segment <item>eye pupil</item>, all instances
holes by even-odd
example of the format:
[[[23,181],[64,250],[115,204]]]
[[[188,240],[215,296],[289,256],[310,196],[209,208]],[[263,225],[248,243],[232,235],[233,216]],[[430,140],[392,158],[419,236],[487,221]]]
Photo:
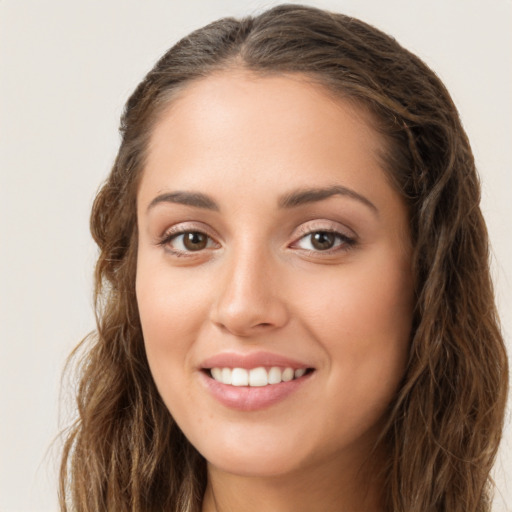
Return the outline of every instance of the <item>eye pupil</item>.
[[[311,234],[312,238],[311,242],[314,247],[319,250],[325,250],[329,249],[333,247],[335,242],[335,234],[328,232],[318,232]]]
[[[195,251],[203,249],[207,246],[208,237],[204,234],[199,232],[190,232],[184,234],[183,239],[183,243],[186,248],[191,251]]]

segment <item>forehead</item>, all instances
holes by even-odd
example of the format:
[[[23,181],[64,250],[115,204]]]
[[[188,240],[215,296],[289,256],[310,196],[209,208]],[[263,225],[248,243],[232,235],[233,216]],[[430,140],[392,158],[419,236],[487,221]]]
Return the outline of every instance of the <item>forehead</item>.
[[[174,98],[156,123],[150,141],[139,197],[153,195],[169,188],[201,190],[215,188],[227,180],[237,187],[237,195],[264,193],[268,196],[275,189],[339,185],[370,192],[379,185],[387,186],[387,180],[379,156],[385,149],[383,138],[374,128],[374,120],[369,112],[346,98],[336,97],[324,87],[299,74],[264,76],[241,70],[231,70],[217,73],[189,84]]]
[[[152,145],[164,135],[158,128],[172,117],[175,122],[180,124],[180,131],[190,129],[195,137],[206,134],[206,130],[214,130],[220,138],[228,128],[242,124],[247,128],[251,127],[255,132],[264,130],[269,136],[274,134],[272,128],[283,129],[288,124],[290,134],[301,127],[303,136],[311,136],[319,132],[319,125],[323,126],[325,131],[340,124],[340,113],[362,132],[369,148],[384,148],[384,138],[373,128],[377,121],[367,108],[346,96],[336,93],[305,75],[299,73],[279,74],[262,74],[236,68],[217,72],[188,84],[176,94],[161,114],[153,132]]]

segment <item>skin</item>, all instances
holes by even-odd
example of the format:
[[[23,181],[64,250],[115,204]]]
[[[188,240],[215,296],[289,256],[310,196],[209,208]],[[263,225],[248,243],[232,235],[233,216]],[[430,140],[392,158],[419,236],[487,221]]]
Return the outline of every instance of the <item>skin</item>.
[[[382,484],[375,475],[386,454],[382,447],[372,452],[388,407],[403,375],[409,344],[413,304],[410,242],[407,208],[387,179],[377,155],[386,148],[382,139],[372,128],[372,119],[366,112],[343,99],[334,99],[322,88],[299,76],[262,77],[237,69],[212,75],[186,87],[161,116],[154,130],[138,194],[139,237],[136,291],[148,359],[153,377],[167,407],[190,441],[208,461],[208,480],[203,512],[237,510],[310,511],[381,510]],[[263,350],[305,361],[315,371],[295,392],[273,405],[254,411],[241,411],[223,405],[204,388],[200,365],[207,358],[226,351],[244,354]],[[298,189],[320,189],[333,186],[344,187],[364,198],[341,194],[287,208],[280,206],[283,197]],[[157,196],[178,191],[205,193],[218,205],[218,210],[161,200],[150,206]],[[209,238],[204,249],[189,251],[175,230],[205,233]],[[339,231],[329,252],[316,248],[309,232]]]

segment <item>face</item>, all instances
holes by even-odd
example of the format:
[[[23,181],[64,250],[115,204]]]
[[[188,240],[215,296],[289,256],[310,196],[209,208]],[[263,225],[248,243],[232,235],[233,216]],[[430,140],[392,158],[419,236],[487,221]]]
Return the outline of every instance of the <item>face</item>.
[[[367,113],[344,100],[331,98],[321,87],[296,76],[259,77],[240,71],[219,73],[188,86],[164,113],[154,129],[138,193],[138,219],[139,237],[136,290],[146,350],[152,374],[163,401],[187,437],[214,469],[245,475],[279,475],[333,464],[354,466],[368,455],[404,371],[411,328],[412,306],[411,253],[407,209],[386,178],[377,154],[385,148]]]

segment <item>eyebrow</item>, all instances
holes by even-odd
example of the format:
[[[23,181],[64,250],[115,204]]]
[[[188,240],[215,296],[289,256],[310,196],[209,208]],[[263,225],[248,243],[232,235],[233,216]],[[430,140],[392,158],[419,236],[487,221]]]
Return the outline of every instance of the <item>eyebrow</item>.
[[[279,208],[291,208],[310,203],[321,201],[335,195],[339,195],[357,200],[372,210],[376,214],[380,213],[378,209],[369,199],[353,190],[343,186],[337,185],[323,188],[301,189],[291,192],[281,197],[279,201]]]
[[[212,198],[205,194],[197,192],[192,192],[178,191],[176,192],[164,193],[154,198],[148,206],[148,211],[161,203],[173,203],[196,207],[210,210],[219,211],[220,209],[217,203]]]
[[[369,199],[353,190],[346,187],[337,185],[323,188],[315,188],[299,189],[286,194],[280,197],[278,201],[279,208],[287,209],[324,200],[336,195],[340,195],[346,197],[357,200],[372,210],[375,214],[379,213],[378,209]],[[163,193],[154,198],[148,206],[147,211],[162,203],[172,203],[185,205],[215,211],[220,211],[219,205],[208,195],[198,192],[177,191],[175,192]]]

